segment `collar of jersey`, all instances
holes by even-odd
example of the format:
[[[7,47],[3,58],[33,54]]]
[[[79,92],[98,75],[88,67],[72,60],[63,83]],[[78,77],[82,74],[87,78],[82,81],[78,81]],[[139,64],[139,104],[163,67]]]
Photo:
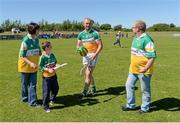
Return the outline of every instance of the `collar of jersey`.
[[[27,35],[29,39],[36,40],[34,39],[33,39],[31,35],[28,33]]]
[[[91,29],[88,31],[84,30],[84,32],[88,32],[88,33],[94,30],[92,29]]]
[[[49,58],[52,53],[48,53],[50,54],[44,54],[45,56]]]
[[[143,37],[146,36],[146,33],[143,33],[138,37],[135,38],[138,40]]]

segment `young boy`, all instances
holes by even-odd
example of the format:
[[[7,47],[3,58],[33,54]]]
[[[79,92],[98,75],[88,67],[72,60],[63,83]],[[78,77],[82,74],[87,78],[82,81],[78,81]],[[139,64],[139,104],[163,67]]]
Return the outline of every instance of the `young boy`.
[[[39,28],[40,28],[38,24],[34,23],[30,23],[27,28],[28,34],[24,37],[22,41],[21,46],[19,53],[18,64],[18,72],[22,73],[21,74],[21,80],[22,88],[21,86],[22,97],[22,101],[24,102],[28,102],[30,106],[36,107],[37,105],[38,107],[37,102],[36,86],[37,80],[37,73],[38,67],[39,57],[41,53],[39,43],[39,41],[37,37]]]
[[[46,41],[42,43],[43,54],[42,55],[40,58],[40,61],[39,66],[41,71],[43,72],[42,77],[43,81],[41,82],[43,82],[42,86],[43,92],[43,107],[46,112],[50,112],[49,105],[49,101],[51,105],[52,104],[53,104],[55,100],[58,93],[59,87],[57,79],[56,72],[53,68],[56,66],[57,61],[53,53],[52,52],[52,47],[50,42]]]

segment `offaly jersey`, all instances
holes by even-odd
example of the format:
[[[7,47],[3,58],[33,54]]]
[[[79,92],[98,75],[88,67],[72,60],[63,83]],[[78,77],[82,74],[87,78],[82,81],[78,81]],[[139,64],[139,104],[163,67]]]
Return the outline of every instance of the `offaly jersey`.
[[[148,59],[153,58],[157,57],[156,56],[156,54],[153,41],[151,37],[148,34],[144,33],[139,37],[134,37],[132,44],[131,51],[131,57],[130,72],[136,74],[140,74],[139,69],[144,68],[148,61]],[[146,74],[152,74],[153,72],[153,66],[144,73]]]
[[[52,53],[48,55],[45,54],[40,57],[40,60],[39,65],[40,69],[43,73],[43,77],[50,77],[55,75],[55,71],[52,73],[50,73],[46,71],[43,70],[46,68],[54,68],[56,65],[57,61],[53,53]]]
[[[25,57],[37,65],[38,65],[40,53],[41,52],[40,50],[39,41],[36,37],[36,39],[32,39],[32,38],[28,33],[28,35],[24,37],[22,41],[21,46],[19,53],[18,64],[18,72],[31,73],[35,72],[39,69],[37,68],[31,68],[29,64],[25,62],[22,58]]]
[[[85,30],[81,32],[78,36],[78,40],[81,41],[82,41],[83,45],[88,51],[90,53],[95,53],[98,47],[97,42],[98,41],[102,40],[100,38],[100,37],[99,33],[96,31],[92,29],[88,32],[85,31]]]

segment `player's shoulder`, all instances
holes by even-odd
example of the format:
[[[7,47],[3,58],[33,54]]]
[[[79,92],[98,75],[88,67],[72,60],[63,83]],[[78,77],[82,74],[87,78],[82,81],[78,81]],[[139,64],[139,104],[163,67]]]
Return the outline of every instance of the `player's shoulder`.
[[[81,40],[82,36],[86,33],[83,33],[86,31],[82,31],[78,34],[78,38],[77,36],[78,40]]]
[[[53,57],[55,57],[54,53],[49,54]]]
[[[92,32],[93,33],[99,34],[99,32],[94,29],[91,30]]]
[[[27,42],[29,39],[27,35],[25,36],[24,36],[22,40],[23,42]]]
[[[45,57],[43,53],[40,57],[40,63],[45,60]]]
[[[41,54],[40,59],[44,59],[46,56],[46,55],[42,53],[42,56]]]
[[[152,37],[148,34],[146,33],[144,37],[145,40],[149,42],[153,42],[153,41]]]
[[[81,31],[78,35],[82,35],[86,32],[84,31],[85,30]]]
[[[94,35],[99,37],[100,36],[99,32],[93,29],[91,31],[93,32],[90,32]]]

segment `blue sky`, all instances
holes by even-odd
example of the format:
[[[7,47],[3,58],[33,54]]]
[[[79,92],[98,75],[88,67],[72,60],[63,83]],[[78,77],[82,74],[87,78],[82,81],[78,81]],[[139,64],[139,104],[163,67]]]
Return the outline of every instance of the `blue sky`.
[[[177,26],[180,26],[180,0],[0,0],[0,23],[7,19],[14,20],[20,20],[24,23],[28,23],[32,21],[37,22],[41,21],[42,19],[46,20],[50,23],[61,23],[67,19],[81,21],[86,17],[92,18],[95,22],[99,22],[101,24],[108,23],[112,25],[112,26],[120,24],[124,27],[130,28],[134,21],[140,19],[144,20],[147,24],[147,26],[151,26],[157,23],[173,23]]]

